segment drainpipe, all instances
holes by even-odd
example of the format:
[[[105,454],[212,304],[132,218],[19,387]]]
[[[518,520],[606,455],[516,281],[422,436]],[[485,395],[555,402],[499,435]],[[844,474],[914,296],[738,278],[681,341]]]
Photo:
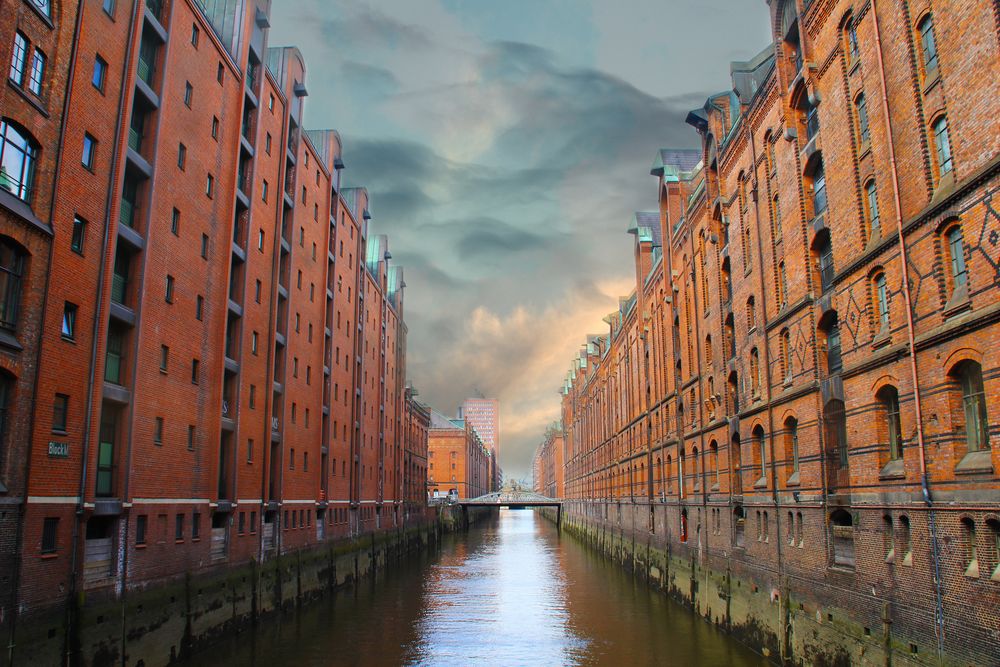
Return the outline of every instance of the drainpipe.
[[[872,12],[881,97],[882,111],[886,121],[887,133],[887,144],[893,193],[897,233],[899,243],[902,280],[906,311],[911,378],[913,383],[915,416],[917,424],[917,436],[922,493],[924,502],[929,509],[929,521],[931,537],[931,547],[934,570],[936,613],[936,633],[939,661],[944,655],[944,623],[939,553],[933,499],[931,495],[926,463],[926,445],[923,430],[923,417],[915,345],[913,309],[909,287],[908,259],[903,226],[901,202],[885,71],[879,19],[876,0],[872,0]]]

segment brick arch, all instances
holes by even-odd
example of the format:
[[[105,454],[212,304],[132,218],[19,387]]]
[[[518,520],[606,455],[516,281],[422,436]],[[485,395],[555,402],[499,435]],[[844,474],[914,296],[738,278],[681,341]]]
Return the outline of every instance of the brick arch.
[[[900,385],[900,379],[890,374],[885,374],[880,376],[873,381],[870,388],[871,395],[876,396],[885,386],[892,386],[898,390]]]
[[[942,368],[946,376],[950,376],[953,369],[960,363],[964,361],[974,361],[984,367],[982,351],[969,347],[963,347],[954,351],[946,357],[942,364]]]

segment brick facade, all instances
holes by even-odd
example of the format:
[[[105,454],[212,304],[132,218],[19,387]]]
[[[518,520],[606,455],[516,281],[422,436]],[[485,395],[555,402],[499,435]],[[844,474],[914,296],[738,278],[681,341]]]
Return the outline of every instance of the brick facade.
[[[428,493],[440,497],[455,494],[460,498],[474,498],[498,490],[493,481],[495,472],[492,455],[470,422],[459,418],[451,419],[431,409],[428,436],[428,460],[427,483]]]
[[[274,558],[281,553],[367,532],[403,529],[404,518],[425,520],[426,430],[404,425],[412,410],[404,394],[406,374],[403,270],[391,263],[387,238],[372,233],[367,191],[341,187],[342,143],[336,131],[303,128],[307,65],[296,48],[267,48],[269,0],[247,0],[235,15],[215,1],[159,0],[133,2],[51,2],[51,17],[22,1],[0,5],[0,56],[7,64],[25,43],[25,74],[0,90],[3,119],[32,151],[30,190],[5,171],[0,198],[0,240],[17,252],[1,252],[18,305],[0,331],[3,421],[0,466],[0,620],[6,649],[0,665],[18,652],[18,629],[40,619],[66,618],[69,622],[48,639],[72,651],[79,600],[107,600],[200,570]],[[35,50],[47,57],[38,93],[31,78]]]
[[[733,572],[773,589],[778,607],[794,597],[817,614],[827,610],[868,628],[891,622],[891,644],[844,633],[844,650],[859,662],[866,651],[920,664],[942,658],[987,665],[995,661],[1000,602],[1000,362],[995,353],[1000,219],[995,206],[1000,130],[994,75],[998,59],[996,15],[986,3],[908,0],[769,2],[776,42],[753,60],[732,66],[733,90],[713,96],[687,117],[702,139],[698,152],[662,150],[655,161],[660,210],[637,213],[628,231],[634,236],[636,288],[607,319],[610,333],[589,336],[563,386],[567,492],[580,516],[614,525],[624,502],[649,511],[634,531],[657,531],[668,551],[717,572]],[[779,628],[772,644],[783,657],[803,662],[803,639]]]

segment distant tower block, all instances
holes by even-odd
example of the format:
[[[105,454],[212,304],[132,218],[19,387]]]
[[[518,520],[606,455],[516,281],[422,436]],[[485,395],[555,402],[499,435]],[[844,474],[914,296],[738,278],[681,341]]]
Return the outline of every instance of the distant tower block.
[[[482,398],[468,398],[463,402],[460,415],[474,427],[485,445],[493,454],[494,458],[499,464],[500,444],[500,430],[499,423],[500,407],[498,399]]]

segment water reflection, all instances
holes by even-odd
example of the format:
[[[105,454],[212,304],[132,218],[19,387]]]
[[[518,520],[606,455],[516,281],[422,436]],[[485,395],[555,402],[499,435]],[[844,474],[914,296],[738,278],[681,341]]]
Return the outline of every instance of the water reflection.
[[[496,522],[446,540],[438,553],[424,556],[386,576],[307,607],[299,613],[268,620],[261,629],[231,638],[201,654],[189,665],[258,665],[262,667],[339,665],[380,666],[401,665],[728,665],[747,667],[767,664],[754,654],[568,537],[560,537],[551,525],[530,511],[503,511]]]

